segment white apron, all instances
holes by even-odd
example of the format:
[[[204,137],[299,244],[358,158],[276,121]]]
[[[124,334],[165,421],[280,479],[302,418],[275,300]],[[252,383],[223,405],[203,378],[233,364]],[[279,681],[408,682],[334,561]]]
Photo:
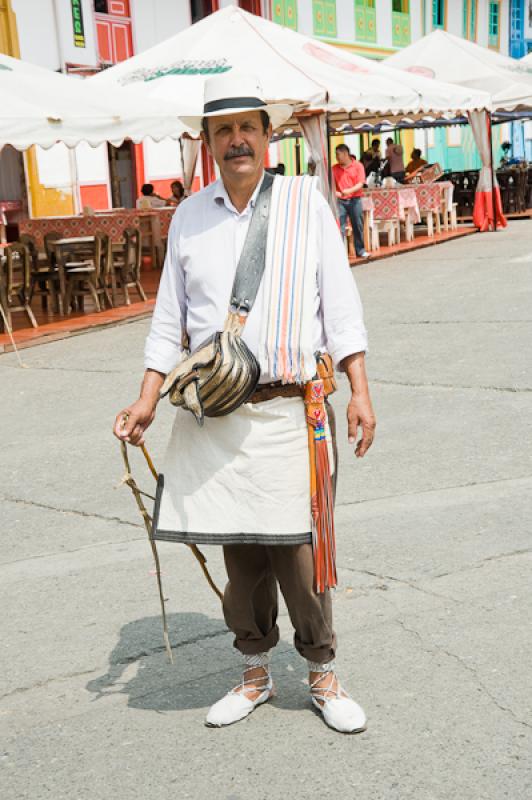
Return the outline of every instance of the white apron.
[[[301,397],[278,397],[265,402],[245,404],[226,417],[206,418],[203,427],[199,426],[190,412],[178,409],[158,486],[153,521],[154,537],[159,540],[200,544],[283,544],[290,545],[311,542],[310,484],[308,438],[304,404]],[[330,433],[327,429],[331,470],[333,462]]]

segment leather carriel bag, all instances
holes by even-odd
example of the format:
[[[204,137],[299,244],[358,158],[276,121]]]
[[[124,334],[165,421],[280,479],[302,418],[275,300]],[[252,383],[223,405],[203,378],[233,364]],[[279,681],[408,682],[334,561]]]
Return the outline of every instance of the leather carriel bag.
[[[246,402],[256,389],[260,376],[260,367],[256,358],[240,337],[248,315],[254,303],[265,268],[267,231],[273,179],[271,175],[266,173],[258,195],[232,288],[229,312],[223,330],[217,332],[173,369],[167,376],[160,391],[160,397],[168,396],[173,405],[186,408],[194,414],[198,424],[202,425],[205,417],[214,417],[227,415]]]

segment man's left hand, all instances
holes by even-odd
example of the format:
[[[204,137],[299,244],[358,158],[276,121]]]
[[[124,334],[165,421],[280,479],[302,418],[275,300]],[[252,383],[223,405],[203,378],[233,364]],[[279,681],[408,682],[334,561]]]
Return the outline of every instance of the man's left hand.
[[[350,444],[355,444],[360,426],[362,435],[355,448],[355,456],[362,458],[371,446],[375,435],[376,423],[376,419],[369,394],[364,393],[362,394],[353,394],[347,408],[348,434],[348,440]]]

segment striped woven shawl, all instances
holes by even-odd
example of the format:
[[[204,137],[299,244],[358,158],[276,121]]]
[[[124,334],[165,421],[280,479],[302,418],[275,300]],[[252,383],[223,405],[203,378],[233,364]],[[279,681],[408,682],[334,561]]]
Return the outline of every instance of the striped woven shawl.
[[[303,383],[312,379],[316,371],[316,365],[313,347],[313,324],[315,291],[317,275],[316,246],[311,218],[316,179],[307,176],[297,177],[285,177],[277,176],[273,183],[264,278],[264,303],[259,358],[262,372],[284,383]]]

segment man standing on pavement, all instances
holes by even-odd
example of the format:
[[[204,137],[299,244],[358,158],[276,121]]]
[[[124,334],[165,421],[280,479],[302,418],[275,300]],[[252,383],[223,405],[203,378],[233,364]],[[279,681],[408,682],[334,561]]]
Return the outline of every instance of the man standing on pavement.
[[[269,654],[280,638],[277,623],[277,583],[282,590],[295,631],[295,646],[308,664],[311,700],[329,726],[344,733],[364,731],[367,719],[361,707],[343,690],[334,670],[336,639],[333,628],[330,588],[317,590],[313,514],[309,488],[318,479],[309,460],[309,415],[301,392],[325,385],[315,378],[321,353],[327,351],[349,380],[351,391],[347,412],[349,441],[358,457],[364,456],[373,441],[375,422],[364,365],[367,340],[360,301],[334,218],[313,177],[274,177],[265,176],[265,161],[272,130],[292,116],[290,106],[265,103],[257,79],[232,72],[206,80],[203,115],[182,119],[188,127],[201,131],[203,140],[219,167],[221,178],[179,206],[171,223],[167,255],[145,353],[145,374],[139,399],[116,416],[114,435],[134,445],[140,445],[153,418],[165,378],[183,357],[182,333],[186,333],[193,353],[212,333],[222,330],[249,242],[261,243],[247,232],[253,229],[256,207],[263,215],[265,195],[271,189],[264,274],[242,330],[242,339],[261,366],[260,383],[251,398],[226,416],[205,418],[201,428],[189,412],[178,409],[164,466],[164,488],[154,511],[154,530],[173,542],[222,544],[229,581],[224,594],[224,616],[245,662],[242,681],[210,709],[205,723],[216,728],[238,721],[274,695]],[[321,426],[322,455],[332,443],[334,419],[330,412]],[[331,486],[329,466],[322,487]]]
[[[364,167],[351,153],[347,145],[341,144],[336,149],[337,162],[332,168],[338,202],[340,223],[342,235],[345,240],[347,218],[349,217],[353,233],[356,256],[366,258],[370,255],[365,251],[363,232],[362,190],[366,179]]]

